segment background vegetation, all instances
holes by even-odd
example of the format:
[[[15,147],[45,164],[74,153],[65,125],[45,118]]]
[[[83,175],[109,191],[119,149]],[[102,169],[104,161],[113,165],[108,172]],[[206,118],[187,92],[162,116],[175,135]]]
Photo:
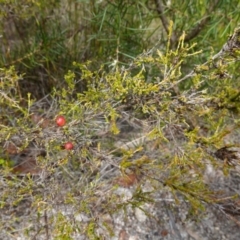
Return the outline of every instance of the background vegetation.
[[[1,1],[1,24],[0,91],[1,195],[0,202],[2,239],[12,239],[18,237],[36,239],[108,239],[121,234],[113,219],[120,219],[129,231],[129,217],[139,209],[150,219],[158,224],[155,207],[163,193],[173,200],[167,204],[164,196],[161,201],[167,211],[184,206],[188,219],[198,220],[206,207],[216,209],[239,224],[239,220],[236,216],[239,212],[239,193],[234,186],[228,188],[216,183],[221,179],[229,179],[234,172],[234,180],[239,179],[238,161],[239,134],[239,53],[240,45],[238,24],[240,15],[240,1],[182,1],[181,5],[176,1],[118,0],[86,1],[60,0],[22,1]],[[58,115],[63,115],[68,123],[62,128],[56,125],[55,120]],[[70,141],[75,145],[72,151],[64,150],[63,144]],[[153,206],[153,212],[147,210],[149,205]]]

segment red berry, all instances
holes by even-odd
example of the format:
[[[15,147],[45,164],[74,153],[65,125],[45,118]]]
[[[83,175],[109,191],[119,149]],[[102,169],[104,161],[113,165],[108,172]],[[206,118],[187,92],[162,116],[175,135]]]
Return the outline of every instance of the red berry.
[[[74,146],[73,145],[71,142],[67,142],[66,144],[65,142],[64,148],[67,150],[72,150]]]
[[[64,126],[66,124],[66,120],[64,116],[58,116],[56,119],[56,124],[60,127]]]

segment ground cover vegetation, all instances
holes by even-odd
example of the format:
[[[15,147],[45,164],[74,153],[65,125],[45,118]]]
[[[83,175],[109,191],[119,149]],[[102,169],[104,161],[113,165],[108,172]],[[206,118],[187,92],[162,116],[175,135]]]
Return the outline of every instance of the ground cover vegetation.
[[[150,211],[150,207],[158,206],[159,200],[167,212],[184,207],[186,211],[186,219],[200,221],[209,207],[218,211],[239,227],[240,202],[239,193],[233,179],[239,184],[240,164],[238,157],[239,140],[240,80],[239,75],[240,39],[240,29],[238,25],[240,13],[239,1],[182,1],[181,6],[178,1],[117,0],[89,1],[60,0],[22,1],[1,1],[0,110],[0,186],[1,238],[12,239],[19,237],[32,239],[126,239],[130,235],[131,211],[139,211],[150,220],[161,226],[155,210]],[[162,229],[156,239],[172,237],[170,229]],[[232,187],[223,187],[219,182],[226,179]],[[124,222],[118,229],[115,219]]]

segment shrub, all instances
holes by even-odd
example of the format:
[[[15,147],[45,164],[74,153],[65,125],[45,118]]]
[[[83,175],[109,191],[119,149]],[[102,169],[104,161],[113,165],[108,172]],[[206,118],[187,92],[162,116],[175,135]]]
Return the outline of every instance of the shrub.
[[[28,98],[23,98],[18,90],[21,77],[13,67],[1,69],[1,87],[0,91],[1,127],[0,139],[2,147],[1,167],[1,210],[2,214],[1,231],[5,234],[12,234],[19,229],[18,218],[25,221],[20,223],[20,228],[25,228],[25,235],[31,237],[45,234],[46,238],[69,239],[84,236],[89,239],[109,238],[116,233],[110,217],[117,216],[122,220],[128,217],[130,209],[141,209],[149,218],[154,217],[154,213],[149,212],[143,207],[156,201],[157,196],[165,191],[174,199],[172,206],[183,201],[188,206],[189,214],[194,220],[208,205],[218,206],[230,200],[234,201],[235,194],[225,195],[206,180],[206,169],[209,165],[222,170],[227,175],[231,169],[229,155],[233,158],[234,152],[228,148],[237,145],[232,141],[226,145],[226,137],[239,130],[239,122],[235,114],[239,111],[239,93],[236,80],[238,74],[235,70],[239,57],[239,28],[234,32],[220,52],[204,63],[196,66],[189,74],[184,75],[181,69],[184,62],[197,56],[200,52],[193,52],[194,45],[184,45],[185,34],[181,36],[175,50],[170,48],[171,42],[171,28],[165,52],[155,48],[139,55],[123,67],[117,61],[108,71],[103,65],[95,70],[95,63],[90,61],[84,63],[74,62],[74,67],[80,74],[80,78],[70,69],[65,76],[64,88],[54,88],[50,95],[38,101],[28,94]],[[18,172],[22,169],[14,166],[15,162],[23,158],[26,163],[32,163],[23,175]],[[66,124],[60,127],[56,125],[55,120],[60,114],[66,118]],[[75,145],[73,150],[63,150],[63,144],[70,141]],[[85,91],[77,92],[76,85],[84,81]],[[182,84],[190,78],[191,84],[188,88],[182,88]],[[7,220],[9,210],[11,214],[11,221]],[[129,192],[124,192],[124,188],[131,188]]]

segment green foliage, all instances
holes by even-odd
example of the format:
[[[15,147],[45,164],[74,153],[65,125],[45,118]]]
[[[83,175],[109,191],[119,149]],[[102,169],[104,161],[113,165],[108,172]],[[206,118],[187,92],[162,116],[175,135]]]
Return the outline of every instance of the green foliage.
[[[203,51],[199,56],[190,62],[186,58],[182,68],[184,71],[195,64],[209,57],[214,49],[219,50],[238,22],[239,14],[238,1],[216,1],[210,4],[206,1],[183,1],[181,5],[176,2],[161,3],[161,1],[124,1],[120,0],[108,1],[99,1],[95,0],[87,1],[74,1],[70,0],[52,1],[19,1],[3,1],[2,5],[0,30],[2,34],[1,43],[3,47],[0,62],[0,66],[8,67],[12,65],[25,74],[23,81],[20,85],[20,90],[26,95],[25,86],[39,99],[50,92],[53,86],[62,86],[65,73],[72,68],[78,77],[78,71],[71,66],[73,61],[81,62],[92,59],[97,67],[102,65],[109,66],[126,64],[144,51],[157,45],[163,51],[170,33],[170,48],[175,48],[180,37],[185,30],[186,34],[185,42],[197,41],[198,43],[191,52]],[[77,87],[83,90],[84,83]],[[36,92],[36,87],[44,90]],[[173,21],[173,28],[170,27]]]
[[[76,76],[71,70],[65,76],[66,88],[53,91],[52,99],[58,99],[59,108],[55,109],[55,114],[63,114],[70,123],[59,130],[50,127],[42,128],[38,125],[33,126],[28,119],[31,115],[31,110],[35,103],[30,97],[27,101],[27,107],[21,107],[17,101],[20,97],[16,94],[12,95],[11,89],[18,83],[19,78],[13,68],[2,70],[2,96],[1,104],[11,111],[15,119],[14,124],[5,123],[1,136],[2,141],[11,139],[17,134],[16,129],[21,129],[21,135],[26,137],[18,148],[23,149],[34,140],[39,146],[44,146],[47,152],[47,162],[39,157],[38,162],[45,169],[55,175],[61,174],[70,189],[61,196],[66,204],[72,203],[80,214],[93,215],[87,226],[85,232],[90,239],[96,239],[100,237],[96,232],[97,225],[96,214],[92,207],[97,199],[95,192],[99,188],[104,187],[105,181],[100,181],[100,160],[99,155],[119,151],[120,158],[116,163],[125,178],[126,184],[131,184],[136,180],[127,179],[130,172],[140,179],[144,178],[154,186],[155,190],[150,192],[144,192],[139,184],[130,200],[124,201],[118,198],[113,184],[108,194],[100,204],[101,208],[106,204],[105,213],[125,209],[130,205],[135,208],[140,207],[145,203],[154,201],[152,196],[164,186],[169,188],[173,192],[177,203],[179,193],[189,202],[191,210],[195,213],[204,209],[204,204],[210,204],[215,202],[217,198],[217,192],[212,191],[204,182],[203,177],[205,166],[204,158],[209,158],[209,150],[222,146],[224,137],[231,131],[227,125],[232,109],[223,104],[227,100],[225,92],[234,92],[235,82],[230,78],[226,78],[221,83],[218,88],[209,90],[199,76],[206,72],[206,68],[199,67],[196,76],[193,75],[193,87],[186,91],[182,91],[179,87],[182,78],[181,67],[185,59],[196,55],[188,52],[193,48],[184,45],[184,34],[180,39],[178,46],[174,51],[168,48],[165,53],[155,49],[141,55],[131,62],[127,68],[115,68],[108,72],[103,68],[92,71],[92,62],[82,63],[74,63],[74,67],[79,69],[81,73],[81,81],[86,81],[86,90],[81,93],[75,92]],[[135,119],[147,122],[147,129],[142,131],[145,141],[132,146],[128,149],[110,144],[105,144],[105,138],[99,138],[96,142],[92,142],[99,134],[103,125],[110,137],[121,133],[117,121],[128,112]],[[53,234],[55,238],[67,239],[74,234],[74,227],[60,211],[57,216],[53,216]],[[17,192],[16,198],[12,200],[14,205],[19,205],[23,200],[24,196],[33,194],[33,188],[34,184],[31,178],[25,177],[26,186],[20,188]],[[75,152],[81,160],[70,153],[61,155],[60,144],[68,139],[79,145]],[[219,81],[213,77],[223,70],[222,63],[213,67],[210,61],[208,65],[209,77],[211,81]],[[56,184],[57,179],[53,176],[52,183],[48,185],[50,192],[59,192],[60,185]],[[39,206],[43,200],[47,205],[50,199],[40,195],[35,198],[33,205]],[[153,142],[158,142],[158,146],[151,154],[147,149]],[[226,63],[231,60],[225,59],[224,73],[228,76],[227,70],[232,67]],[[155,68],[154,74],[162,78],[150,74],[145,74],[151,67]],[[178,132],[173,134],[174,142],[169,136],[169,132],[176,128]],[[81,180],[84,182],[79,182],[77,172],[82,169]],[[162,148],[169,148],[167,154],[160,154]],[[98,147],[97,154],[92,149],[95,143]],[[239,126],[232,122],[232,128],[236,129]],[[9,181],[7,187],[16,188]],[[38,209],[39,215],[43,214],[43,210]],[[111,235],[112,229],[107,226],[108,231]],[[54,119],[54,113],[48,116]],[[35,131],[41,132],[36,136]],[[77,192],[81,191],[81,197]]]
[[[3,50],[0,73],[0,139],[1,147],[0,156],[1,188],[0,211],[4,212],[10,207],[20,212],[27,208],[32,219],[33,227],[24,225],[29,219],[25,220],[21,228],[26,229],[26,236],[32,238],[42,234],[48,239],[74,239],[79,236],[85,236],[89,239],[104,239],[114,235],[114,226],[103,217],[124,213],[126,219],[129,209],[141,209],[149,218],[154,217],[143,206],[148,203],[155,203],[155,197],[162,191],[166,191],[173,197],[175,205],[180,205],[182,200],[186,203],[192,218],[212,204],[216,204],[222,199],[219,191],[212,189],[205,179],[206,164],[210,164],[228,174],[230,167],[216,158],[214,154],[216,150],[225,146],[225,137],[240,129],[237,116],[239,109],[239,43],[238,37],[233,49],[229,49],[222,54],[213,55],[209,48],[221,50],[224,42],[229,41],[226,36],[234,27],[234,21],[218,24],[216,13],[223,16],[227,11],[234,20],[238,18],[237,2],[217,1],[207,9],[207,1],[185,1],[162,6],[159,1],[76,1],[69,1],[66,10],[62,5],[67,5],[62,1],[37,1],[3,3],[5,12],[0,15],[7,24],[12,18],[8,15],[13,11],[14,33],[3,32],[6,26],[2,25],[3,39]],[[14,169],[19,157],[23,157],[25,161],[34,161],[40,173],[30,172],[22,175]],[[57,115],[63,115],[68,122],[64,127],[56,127],[55,120]],[[73,142],[74,148],[71,152],[63,149],[64,143],[69,141]],[[18,217],[15,211],[12,215],[12,228],[17,228]],[[130,188],[131,192],[130,196],[126,196],[121,192],[121,188]],[[158,30],[162,38],[156,42],[153,32]],[[9,224],[1,219],[1,231]],[[159,20],[163,24],[165,32],[159,30]],[[127,122],[127,127],[120,124],[123,120]],[[11,43],[9,34],[15,37]],[[191,44],[192,38],[199,42]],[[237,29],[234,33],[239,37]],[[17,18],[20,25],[16,25]]]

